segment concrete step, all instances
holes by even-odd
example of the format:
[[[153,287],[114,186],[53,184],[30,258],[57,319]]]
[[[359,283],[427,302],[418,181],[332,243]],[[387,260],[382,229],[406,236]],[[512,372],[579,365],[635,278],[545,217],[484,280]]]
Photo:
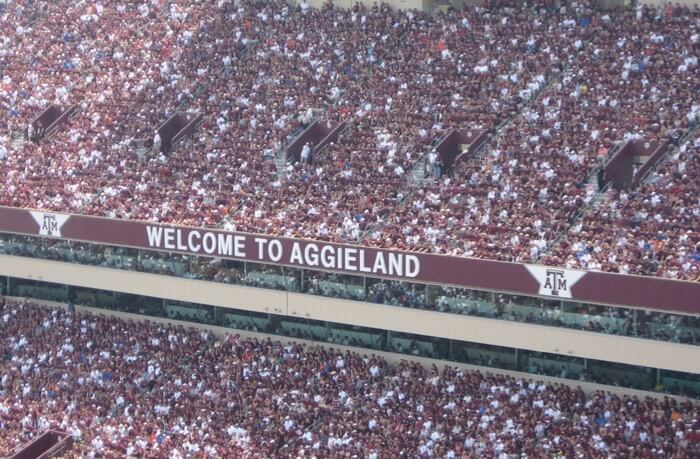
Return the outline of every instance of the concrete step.
[[[597,174],[593,173],[589,177],[585,185],[585,188],[587,192],[591,193],[596,193],[599,191],[598,188],[598,181]]]
[[[25,143],[23,138],[16,138],[11,140],[11,145],[14,150],[20,150],[23,148],[24,144]]]
[[[433,184],[436,180],[432,177],[426,177],[428,178],[414,179],[412,180],[413,184],[417,186],[421,187]]]
[[[597,174],[591,174],[589,178],[588,179],[587,184],[597,186]]]
[[[592,205],[596,210],[608,205],[607,204],[611,201],[612,197],[612,192],[610,188],[603,193],[598,194],[594,199],[595,199]]]
[[[282,153],[277,155],[273,161],[277,170],[277,176],[280,181],[284,179],[287,166],[286,156]]]
[[[143,159],[146,157],[149,150],[149,149],[142,147],[140,147],[135,150],[138,158]]]

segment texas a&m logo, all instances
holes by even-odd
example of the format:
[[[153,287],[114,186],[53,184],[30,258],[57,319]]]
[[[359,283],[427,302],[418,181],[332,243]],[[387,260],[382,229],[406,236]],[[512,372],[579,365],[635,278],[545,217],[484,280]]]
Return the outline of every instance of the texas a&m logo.
[[[35,211],[31,211],[30,213],[39,226],[39,234],[41,235],[53,237],[62,237],[61,232],[61,228],[70,217],[70,215],[49,213]]]
[[[565,277],[565,272],[561,270],[547,269],[545,282],[543,288],[551,292],[552,296],[559,296],[559,291],[568,291],[567,284],[567,280]]]
[[[45,214],[43,217],[43,222],[40,230],[43,234],[44,231],[47,235],[59,234],[58,224],[55,215],[49,215]]]
[[[541,266],[525,265],[528,270],[538,282],[539,286],[539,294],[543,295],[567,298],[572,298],[571,288],[587,273],[585,271],[571,270]]]

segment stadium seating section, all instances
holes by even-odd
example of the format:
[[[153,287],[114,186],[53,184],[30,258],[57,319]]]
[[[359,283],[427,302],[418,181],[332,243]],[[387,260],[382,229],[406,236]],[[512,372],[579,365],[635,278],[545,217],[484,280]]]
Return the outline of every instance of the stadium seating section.
[[[209,226],[394,248],[695,280],[700,277],[700,209],[697,178],[700,142],[694,130],[700,113],[700,14],[697,7],[641,7],[624,12],[600,11],[580,1],[572,8],[473,8],[445,13],[396,12],[383,5],[349,10],[291,7],[282,1],[221,0],[88,3],[60,0],[32,9],[33,2],[11,3],[0,17],[0,112],[5,122],[0,125],[0,205]],[[628,140],[651,145],[668,142],[669,151],[660,165],[630,186],[609,188],[597,183],[599,167]],[[468,131],[487,132],[487,141],[473,149],[441,148],[449,136]],[[288,147],[310,125],[320,133],[298,148]]]
[[[153,323],[135,322],[41,307],[26,301],[0,301],[0,347],[3,353],[3,374],[0,384],[0,454],[6,456],[42,431],[67,432],[75,441],[67,457],[282,457],[455,458],[524,456],[534,457],[696,457],[700,450],[700,420],[697,405],[672,399],[641,399],[598,392],[586,395],[581,389],[451,368],[426,368],[406,360],[393,365],[376,356],[234,336],[216,337],[210,332]]]

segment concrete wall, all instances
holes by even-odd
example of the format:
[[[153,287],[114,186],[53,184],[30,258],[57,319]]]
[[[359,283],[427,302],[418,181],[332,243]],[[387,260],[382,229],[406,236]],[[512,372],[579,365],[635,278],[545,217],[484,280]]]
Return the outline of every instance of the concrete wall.
[[[76,312],[85,312],[134,321],[147,321],[165,324],[181,325],[199,330],[208,330],[219,336],[230,334],[237,334],[243,337],[262,340],[271,338],[284,344],[293,343],[308,346],[320,346],[331,349],[354,352],[361,355],[376,355],[381,357],[392,364],[397,364],[404,360],[416,361],[425,367],[435,365],[442,369],[447,366],[472,371],[479,371],[486,374],[496,374],[529,380],[542,381],[548,384],[558,384],[581,387],[584,392],[588,394],[603,390],[622,395],[635,396],[640,398],[651,397],[658,398],[671,397],[681,401],[690,401],[696,404],[697,400],[688,398],[614,386],[610,386],[588,382],[574,381],[553,377],[472,365],[395,353],[371,350],[363,348],[301,339],[267,335],[267,334],[243,330],[234,330],[227,328],[155,317],[146,317],[141,315],[100,309],[76,305]],[[66,304],[48,301],[34,300],[35,303],[58,308],[66,308]],[[17,301],[22,298],[12,298]]]
[[[300,294],[177,278],[173,277],[26,258],[0,255],[0,275],[129,293],[279,315],[334,322],[451,339],[630,364],[700,374],[700,346],[681,344],[579,331],[562,328],[435,312]]]

